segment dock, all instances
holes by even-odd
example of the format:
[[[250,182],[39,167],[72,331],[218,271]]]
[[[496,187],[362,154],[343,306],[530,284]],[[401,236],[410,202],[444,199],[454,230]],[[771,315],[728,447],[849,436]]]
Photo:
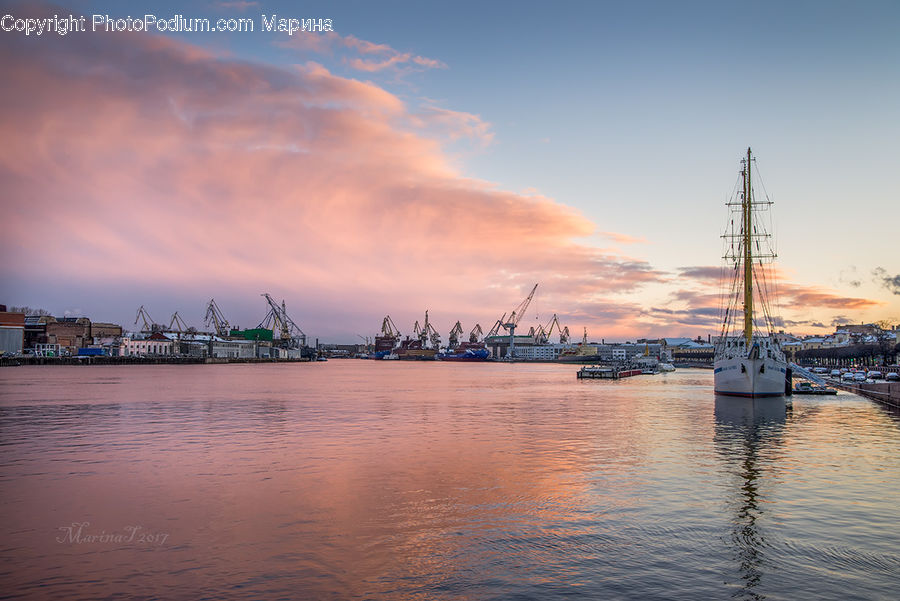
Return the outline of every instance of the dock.
[[[580,369],[577,373],[577,379],[613,379],[613,380],[640,375],[644,372],[642,369],[623,369],[611,366],[587,366]]]

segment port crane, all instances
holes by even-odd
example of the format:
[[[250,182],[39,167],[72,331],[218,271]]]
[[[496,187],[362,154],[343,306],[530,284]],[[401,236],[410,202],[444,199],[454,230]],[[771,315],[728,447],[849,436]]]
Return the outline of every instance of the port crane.
[[[270,329],[278,332],[280,340],[282,344],[294,346],[295,341],[299,342],[299,346],[306,346],[307,338],[305,334],[290,317],[287,313],[285,301],[283,300],[280,307],[268,293],[261,294],[266,300],[269,306],[269,310],[263,321],[256,327]]]
[[[509,332],[510,341],[508,355],[510,359],[514,359],[515,334],[515,330],[528,307],[536,291],[538,284],[536,283],[527,297],[510,313],[508,317],[504,314],[500,321],[503,328]]]
[[[463,329],[460,322],[458,320],[455,325],[448,335],[448,348],[452,349],[458,346],[459,336],[463,334]]]
[[[483,334],[482,326],[476,323],[475,327],[470,331],[469,336],[469,343],[478,343],[480,338]]]
[[[420,326],[418,320],[415,322],[414,329],[414,333],[420,342],[423,349],[428,347],[428,343],[431,342],[431,348],[437,349],[440,347],[441,337],[430,322],[429,319],[428,312],[426,309],[425,316],[424,326]]]
[[[399,339],[401,335],[400,330],[396,326],[389,315],[385,315],[381,329],[382,336],[390,338]]]
[[[559,322],[557,314],[554,314],[545,330],[545,343],[553,333],[554,327],[559,334],[559,340],[560,344],[564,344],[568,343],[569,337],[569,332],[568,327],[562,327]]]
[[[497,336],[501,327],[502,327],[506,317],[506,313],[504,313],[494,324],[490,330],[487,337]]]
[[[188,328],[180,316],[177,311],[172,315],[168,329],[168,331],[172,332],[176,332],[180,334],[186,332]]]
[[[363,337],[362,335],[357,334],[357,336],[365,342],[366,353],[368,353],[372,352],[372,348],[370,342],[370,337],[366,336],[367,337]]]
[[[212,325],[216,334],[220,336],[225,336],[229,335],[229,323],[225,318],[222,312],[213,298],[208,304],[205,320],[205,325],[208,327]]]
[[[159,330],[159,325],[154,322],[145,309],[142,304],[138,309],[134,323],[136,325],[141,318],[143,323],[141,332],[146,333],[155,332]]]

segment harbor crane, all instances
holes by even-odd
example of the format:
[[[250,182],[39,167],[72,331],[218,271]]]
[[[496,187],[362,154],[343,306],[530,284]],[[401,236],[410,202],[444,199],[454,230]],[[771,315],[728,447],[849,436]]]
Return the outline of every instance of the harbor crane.
[[[274,332],[278,332],[281,343],[290,346],[294,346],[296,342],[301,346],[306,346],[307,338],[305,334],[290,317],[287,313],[285,301],[283,300],[280,307],[268,293],[264,293],[260,296],[264,296],[269,306],[269,310],[263,321],[256,327],[270,329]]]
[[[459,340],[459,336],[463,334],[463,329],[460,322],[458,320],[455,325],[448,335],[448,348],[452,349],[458,346]]]
[[[222,312],[213,298],[208,304],[205,320],[205,325],[208,327],[212,325],[216,334],[220,336],[225,336],[229,335],[229,323],[225,318]]]
[[[508,355],[510,359],[514,359],[515,334],[515,330],[528,307],[536,291],[538,284],[536,283],[529,294],[510,314],[506,321],[501,324],[509,333],[510,341]]]
[[[487,337],[497,336],[501,327],[502,327],[506,317],[506,313],[504,313],[494,324],[490,330]]]
[[[560,345],[568,343],[569,337],[569,332],[568,327],[562,327],[559,322],[557,314],[554,314],[545,330],[547,341],[553,333],[554,327],[558,333]]]
[[[181,317],[179,315],[177,311],[172,315],[168,329],[168,331],[172,332],[176,332],[180,334],[186,332],[188,328]]]
[[[478,343],[480,338],[483,334],[483,331],[480,325],[476,323],[475,327],[470,331],[469,336],[469,343]]]
[[[136,325],[141,318],[143,323],[141,332],[148,333],[158,331],[159,325],[154,322],[145,309],[142,304],[138,309],[134,323]]]
[[[401,335],[400,330],[396,326],[389,315],[386,315],[383,321],[381,330],[382,336],[390,338],[399,339]]]
[[[428,343],[430,342],[432,348],[437,349],[440,347],[441,337],[430,322],[429,319],[428,312],[426,309],[425,316],[424,326],[420,326],[418,320],[415,322],[414,329],[414,333],[420,342],[421,344],[421,348],[428,348]]]
[[[366,353],[374,352],[371,345],[370,342],[370,337],[366,336],[366,338],[359,334],[356,335],[365,342]]]

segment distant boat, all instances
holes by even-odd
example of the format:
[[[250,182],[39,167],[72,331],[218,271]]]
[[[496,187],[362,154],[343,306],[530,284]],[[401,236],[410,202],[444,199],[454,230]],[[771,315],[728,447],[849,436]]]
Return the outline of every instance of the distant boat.
[[[749,147],[740,172],[741,184],[728,204],[740,221],[730,220],[729,231],[723,236],[727,243],[724,257],[731,269],[730,284],[731,294],[726,297],[721,331],[715,347],[714,370],[715,393],[723,395],[747,397],[782,397],[789,391],[790,375],[786,359],[774,332],[773,307],[768,297],[769,275],[763,264],[764,259],[774,259],[775,255],[770,249],[770,236],[764,229],[760,213],[768,211],[771,201],[757,199],[752,184],[752,169],[754,161]]]

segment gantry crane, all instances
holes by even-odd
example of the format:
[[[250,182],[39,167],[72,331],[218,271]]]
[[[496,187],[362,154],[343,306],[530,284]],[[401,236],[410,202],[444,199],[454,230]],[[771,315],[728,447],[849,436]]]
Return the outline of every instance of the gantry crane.
[[[264,296],[269,306],[269,310],[263,321],[256,327],[270,329],[277,331],[282,345],[290,347],[301,346],[306,346],[307,339],[305,334],[290,317],[286,311],[285,301],[283,300],[280,307],[268,293],[263,293],[262,296]]]
[[[208,328],[211,324],[213,326],[216,334],[220,336],[227,336],[230,332],[229,322],[225,318],[214,299],[211,299],[207,307],[207,310],[205,318],[205,324]]]
[[[470,331],[469,336],[469,343],[478,343],[480,338],[483,334],[483,331],[480,325],[476,323],[475,327]]]

